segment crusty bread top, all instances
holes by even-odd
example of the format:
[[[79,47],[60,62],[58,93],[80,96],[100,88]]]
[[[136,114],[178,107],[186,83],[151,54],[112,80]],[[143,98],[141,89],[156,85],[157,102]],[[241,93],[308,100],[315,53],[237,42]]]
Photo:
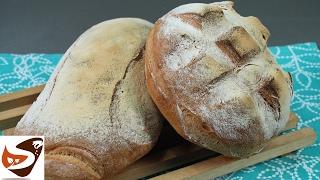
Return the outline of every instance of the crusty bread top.
[[[161,129],[160,116],[154,104],[146,91],[144,72],[144,63],[142,59],[142,53],[147,35],[152,26],[149,22],[134,18],[121,18],[103,22],[94,26],[81,35],[65,54],[58,65],[41,94],[18,124],[16,130],[16,134],[32,135],[33,134],[44,135],[46,139],[46,149],[52,149],[58,147],[76,147],[86,150],[98,158],[104,165],[109,163],[106,158],[118,153],[123,156],[130,147],[136,151],[127,157],[114,157],[114,170],[118,170],[117,164],[126,164],[146,153],[156,141]],[[140,152],[136,149],[136,145],[146,146]],[[110,153],[109,149],[114,149]],[[123,165],[118,165],[120,169]]]
[[[210,144],[207,136],[215,136],[213,145],[217,143],[217,139],[227,147],[237,144],[249,144],[256,143],[260,146],[283,128],[289,117],[289,105],[292,95],[291,81],[289,75],[278,66],[267,48],[267,40],[270,34],[266,27],[255,17],[242,17],[232,8],[233,2],[219,2],[221,3],[204,4],[200,3],[183,5],[174,9],[157,21],[147,41],[146,60],[146,71],[150,76],[157,92],[150,94],[158,94],[175,106],[174,118],[170,119],[171,115],[166,116],[171,123],[176,125],[175,129],[188,139],[207,148],[215,150]],[[203,131],[210,131],[205,135],[195,128],[196,124],[190,128],[190,122],[196,118],[203,122]],[[166,110],[155,100],[161,111],[166,114]],[[226,152],[230,155],[237,152]],[[237,153],[233,156],[242,156]],[[160,99],[153,96],[153,99]]]

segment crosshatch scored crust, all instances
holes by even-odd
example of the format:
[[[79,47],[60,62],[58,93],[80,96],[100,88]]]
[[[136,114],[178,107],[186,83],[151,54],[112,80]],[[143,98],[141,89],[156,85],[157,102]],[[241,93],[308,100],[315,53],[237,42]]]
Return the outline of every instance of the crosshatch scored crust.
[[[289,106],[292,95],[292,84],[289,74],[283,71],[277,64],[267,48],[267,41],[269,37],[269,32],[256,17],[242,17],[234,10],[232,2],[222,2],[218,3],[206,4],[199,3],[183,5],[174,9],[157,21],[147,40],[145,56],[147,85],[150,94],[160,110],[179,134],[189,141],[228,156],[245,157],[260,151],[271,137],[278,134],[287,122],[289,114]]]

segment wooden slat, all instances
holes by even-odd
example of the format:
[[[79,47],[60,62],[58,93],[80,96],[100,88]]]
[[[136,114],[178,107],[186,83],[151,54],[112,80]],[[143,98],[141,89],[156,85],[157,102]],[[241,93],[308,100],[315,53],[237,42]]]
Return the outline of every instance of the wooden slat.
[[[45,85],[40,85],[42,86],[38,86],[31,88],[30,88],[20,91],[3,95],[0,95],[0,112],[6,110],[12,109],[18,107],[26,105],[31,104],[35,101],[40,92],[43,90],[44,86]]]
[[[111,179],[123,180],[138,179],[143,178],[162,172],[185,165],[187,163],[196,162],[202,159],[214,156],[218,156],[218,154],[212,151],[207,150],[195,145],[191,144],[184,144],[186,145],[181,145],[161,151],[157,153],[150,154],[139,160],[135,163],[128,167],[121,173]]]
[[[165,150],[155,154],[150,154],[139,160],[135,163],[127,168],[120,174],[113,179],[136,179],[146,177],[154,174],[159,173],[179,167],[180,167],[188,163],[195,162],[202,160],[208,157],[217,156],[217,154],[211,151],[207,150],[195,145],[189,144],[185,145],[182,145]],[[289,117],[289,121],[283,131],[287,131],[288,130],[296,127],[298,120],[297,116],[295,116],[293,112]]]
[[[242,159],[238,159],[222,156],[211,158],[171,172],[152,178],[153,180],[172,179],[207,179],[221,176],[241,169],[276,157],[282,154],[288,153],[312,144],[316,138],[316,134],[313,129],[309,128],[303,128],[303,129],[273,138],[269,143],[265,149],[261,152],[248,158]]]
[[[181,155],[194,152],[199,150],[203,148],[200,147],[189,143],[188,144],[178,145],[174,147],[170,147],[170,148],[164,151],[156,152],[152,154],[149,154],[142,159],[138,161],[132,165],[127,168],[126,170],[129,170],[139,168],[147,164],[164,161],[175,158]]]
[[[1,112],[0,113],[0,130],[11,128],[16,126],[17,123],[28,109],[29,109],[31,105],[29,104],[30,105],[26,105],[12,109]]]
[[[298,121],[299,119],[295,113],[291,112],[289,116],[289,119],[283,131],[288,131],[286,130],[292,129],[296,127],[297,127]]]
[[[141,178],[158,173],[159,173],[179,167],[192,162],[196,162],[205,158],[214,156],[218,155],[216,153],[202,148],[198,146],[191,144],[184,144],[161,151],[155,153],[149,154],[130,166],[125,169],[122,173],[112,179],[136,179]],[[296,116],[292,113],[286,127],[283,131],[290,129],[295,128],[298,120]],[[5,131],[5,135],[11,135],[14,130],[13,128]]]
[[[211,157],[210,159],[223,158],[227,158],[220,155],[219,157],[213,158],[213,156],[217,156],[217,154],[213,152],[199,147],[191,144],[174,147],[155,153],[150,154],[146,156],[132,165],[125,169],[121,174],[113,179],[133,179],[146,177],[185,166],[191,164],[193,164],[187,167],[192,167],[197,164],[201,160]],[[44,86],[40,86],[19,92],[2,96],[0,96],[0,129],[4,129],[14,127],[19,120],[27,110],[38,95],[42,90]],[[291,113],[286,127],[283,131],[296,127],[298,120],[297,116],[293,113]],[[10,135],[15,130],[12,128],[5,131],[5,135]],[[201,178],[205,178],[201,172],[200,174],[196,174],[195,178],[201,175]],[[210,177],[212,177],[211,170],[207,170],[209,171],[203,173],[209,173]],[[200,162],[201,163],[209,160],[205,160]],[[180,170],[173,171],[171,173],[176,172]],[[163,175],[157,177],[161,177],[165,175]],[[229,162],[227,165],[231,164]],[[239,160],[235,161],[238,162]]]

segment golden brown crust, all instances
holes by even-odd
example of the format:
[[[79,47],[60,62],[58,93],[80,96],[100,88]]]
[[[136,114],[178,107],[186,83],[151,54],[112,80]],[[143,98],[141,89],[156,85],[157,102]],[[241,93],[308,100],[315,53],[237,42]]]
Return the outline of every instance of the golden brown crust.
[[[154,101],[158,107],[167,107],[165,108],[159,108],[159,111],[160,109],[162,115],[168,119],[174,119],[176,116],[176,112],[172,112],[176,109],[173,107],[175,103],[174,99],[170,98],[165,98],[162,93],[158,92],[158,87],[160,87],[159,83],[162,83],[158,81],[153,81],[151,75],[151,69],[149,62],[146,62],[147,61],[152,59],[153,60],[158,52],[159,51],[153,51],[153,49],[157,49],[160,50],[159,47],[160,45],[161,47],[161,43],[158,43],[148,42],[146,48],[144,56],[145,62],[145,66],[146,83],[148,91]],[[181,136],[185,136],[182,129],[179,121],[169,121],[169,122]],[[154,34],[156,27],[150,31],[149,37],[155,37]],[[149,38],[148,37],[148,41],[152,41],[155,39]],[[157,70],[152,68],[153,72]],[[155,45],[157,47],[152,47]],[[159,74],[161,73],[157,73],[155,74]],[[154,83],[157,82],[157,84]],[[153,53],[150,52],[155,52]]]
[[[18,135],[45,135],[45,164],[46,176],[53,178],[82,179],[101,179],[112,176],[150,151],[156,142],[161,130],[161,117],[147,92],[144,71],[144,63],[142,56],[147,35],[152,26],[149,22],[134,18],[121,18],[103,22],[94,26],[81,35],[65,54],[37,100],[19,122],[14,133]]]
[[[284,71],[280,69],[266,48],[266,43],[269,36],[269,32],[256,17],[242,17],[233,10],[231,2],[220,2],[222,3],[203,4],[199,3],[183,5],[171,11],[156,22],[147,40],[145,56],[145,67],[148,90],[155,103],[166,118],[179,134],[186,139],[194,143],[228,156],[245,157],[261,150],[267,141],[284,127],[289,115],[289,103],[292,96],[291,91],[291,81]]]

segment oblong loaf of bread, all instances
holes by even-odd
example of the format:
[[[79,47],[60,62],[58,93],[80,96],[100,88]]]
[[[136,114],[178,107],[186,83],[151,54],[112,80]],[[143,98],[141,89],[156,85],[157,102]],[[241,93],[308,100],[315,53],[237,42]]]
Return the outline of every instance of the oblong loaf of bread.
[[[292,84],[290,75],[282,70],[277,64],[267,48],[267,40],[269,36],[269,32],[256,17],[242,17],[234,10],[232,2],[221,2],[219,3],[206,4],[198,3],[184,5],[176,8],[165,15],[156,22],[148,37],[145,54],[147,87],[151,96],[162,113],[179,134],[189,141],[228,156],[245,157],[260,151],[271,137],[278,134],[287,122],[290,110],[289,106],[292,95]]]
[[[152,26],[149,22],[134,18],[121,18],[103,22],[90,28],[77,39],[64,55],[49,80],[41,94],[17,125],[15,135],[45,135],[45,173],[47,178],[88,179],[99,179],[111,176],[147,153],[154,145],[159,135],[161,128],[161,120],[160,115],[147,92],[144,73],[144,63],[142,56],[147,35]]]

